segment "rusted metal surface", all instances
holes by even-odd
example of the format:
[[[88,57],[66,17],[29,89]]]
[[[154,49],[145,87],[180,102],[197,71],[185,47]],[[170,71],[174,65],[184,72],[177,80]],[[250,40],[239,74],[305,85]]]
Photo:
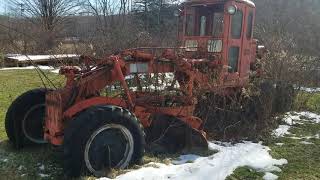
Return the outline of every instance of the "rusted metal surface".
[[[185,25],[189,15],[196,17],[208,14],[222,7],[223,19],[223,31],[218,36],[208,35],[204,36],[196,35],[186,36],[186,25],[181,31],[180,39],[182,46],[177,48],[171,47],[166,48],[160,47],[153,48],[149,47],[131,49],[123,51],[117,54],[100,59],[86,56],[81,57],[86,66],[80,70],[70,67],[65,67],[61,69],[60,73],[65,75],[67,80],[65,87],[47,94],[47,115],[45,127],[45,138],[54,145],[61,145],[63,141],[63,131],[67,123],[84,110],[91,107],[101,105],[113,105],[120,106],[129,110],[136,115],[146,129],[156,129],[153,122],[156,115],[161,115],[177,119],[190,129],[193,135],[198,134],[198,141],[204,142],[205,138],[202,119],[194,116],[198,96],[206,92],[212,92],[224,96],[235,92],[248,84],[249,80],[250,65],[255,62],[256,50],[256,41],[251,37],[245,36],[248,30],[247,21],[249,13],[256,13],[253,6],[243,1],[219,1],[219,7],[214,6],[213,1],[196,1],[205,5],[205,9],[199,9],[187,3],[183,5],[182,18]],[[231,36],[231,15],[225,12],[227,7],[235,4],[243,13],[241,36],[235,40]],[[231,47],[239,47],[237,71],[230,73],[229,58],[229,51]],[[101,92],[107,87],[111,88],[116,84],[120,85],[121,97],[100,97]],[[188,41],[194,41],[197,46],[192,48],[184,47]],[[170,84],[161,79],[166,79],[167,73],[171,73]],[[212,15],[207,15],[208,22],[214,21]],[[133,81],[136,85],[132,87],[128,81]],[[194,32],[199,31],[199,27],[195,26]],[[211,42],[216,43],[213,47]],[[219,48],[215,47],[218,43]],[[209,27],[213,25],[208,23]]]

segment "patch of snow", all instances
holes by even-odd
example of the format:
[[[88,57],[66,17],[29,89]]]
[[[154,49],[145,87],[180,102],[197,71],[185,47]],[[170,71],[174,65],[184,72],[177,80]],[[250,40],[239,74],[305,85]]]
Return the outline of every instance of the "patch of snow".
[[[255,4],[250,0],[240,0],[241,3],[241,1],[250,5],[251,6],[255,7]]]
[[[45,166],[43,164],[38,168],[42,171],[46,170],[45,169]]]
[[[296,122],[301,120],[299,115],[295,115],[291,114],[287,113],[289,114],[286,114],[286,117],[282,120],[289,125],[293,125],[298,123],[300,122]]]
[[[172,164],[178,165],[183,164],[190,162],[193,162],[197,159],[201,157],[197,155],[189,154],[191,155],[181,155],[179,158],[179,160],[172,161]]]
[[[151,91],[160,90],[160,91],[164,90],[169,87],[168,86],[172,84],[174,79],[174,73],[157,73],[158,77],[159,75],[158,82],[154,80],[148,86],[144,86],[142,87],[142,91]],[[148,76],[145,74],[141,74],[140,76],[139,74],[139,79],[142,80],[146,79]],[[135,76],[133,75],[129,75],[124,78],[127,80],[134,79]],[[128,88],[133,91],[137,91],[138,89],[138,87],[132,86]],[[151,73],[149,77],[153,78],[157,75],[155,73]],[[179,88],[179,84],[177,81],[174,85],[174,88]]]
[[[59,74],[60,70],[59,68],[57,69],[55,69],[51,71],[50,72],[54,73]]]
[[[35,61],[50,60],[66,58],[75,58],[79,57],[79,55],[73,54],[58,54],[56,55],[21,55],[10,57],[8,57],[9,59],[16,60],[20,62],[27,61]]]
[[[178,165],[172,164],[167,165],[156,163],[158,168],[150,167],[144,167],[119,176],[115,179],[126,180],[126,179],[135,180],[140,180],[144,179],[153,180],[175,179],[192,180],[196,179],[201,180],[211,179],[218,180],[222,180],[233,173],[233,171],[239,167],[247,166],[261,172],[282,171],[278,166],[287,164],[287,160],[283,159],[278,160],[271,157],[269,153],[269,148],[259,143],[246,142],[233,145],[216,142],[209,142],[209,148],[218,150],[219,152],[208,157],[201,157],[193,155],[189,155],[181,156]],[[194,163],[182,163],[190,161],[192,159]],[[107,178],[102,178],[99,180],[110,180]]]
[[[37,68],[34,66],[28,66],[26,67],[16,67],[4,68],[0,68],[0,71],[7,70],[29,70]],[[38,66],[40,69],[45,70],[53,70],[54,68],[50,66]]]
[[[298,88],[298,89],[305,92],[313,93],[320,92],[320,88],[319,87],[317,88],[311,88],[305,87],[302,87]]]
[[[27,175],[28,174],[22,174],[21,177],[23,177]]]
[[[278,176],[269,172],[265,173],[265,175],[263,177],[264,180],[277,180],[278,178]]]
[[[308,120],[315,123],[320,123],[320,115],[310,112],[299,112],[298,114],[301,116],[303,116],[309,119],[305,119]]]
[[[285,144],[283,143],[274,143],[278,146],[283,146]]]
[[[34,66],[28,66],[26,67],[16,67],[4,68],[0,68],[0,71],[11,70],[32,70],[37,68]],[[50,70],[50,72],[55,73],[57,73],[58,74],[60,70],[60,68],[56,68],[49,66],[37,66],[42,70]]]
[[[284,117],[283,121],[290,125],[299,124],[303,123],[304,122],[310,122],[310,121],[314,123],[320,123],[320,115],[311,112],[307,112],[307,111],[305,112],[291,112],[287,113],[285,119]]]
[[[319,134],[317,134],[313,136],[307,136],[302,138],[308,140],[313,138],[318,139],[319,139]]]
[[[290,134],[289,130],[293,124],[303,124],[303,122],[309,122],[316,123],[320,123],[320,115],[314,113],[308,112],[290,112],[285,115],[285,118],[281,119],[288,125],[281,125],[276,129],[274,130],[272,134],[277,137],[282,137],[287,134]],[[303,138],[297,137],[291,137],[289,138],[296,139],[301,139]],[[313,137],[309,137],[309,139],[311,138]],[[307,136],[306,138],[308,138]]]
[[[291,133],[287,131],[291,128],[290,127],[289,125],[281,125],[276,129],[274,130],[272,134],[277,137],[282,137],[287,134],[289,134]]]
[[[8,162],[8,159],[2,159],[2,162]]]
[[[38,175],[42,178],[45,178],[50,176],[51,175],[39,173]]]
[[[315,143],[305,141],[301,141],[300,144],[311,145]]]
[[[303,139],[302,138],[298,137],[290,137],[288,138],[299,140]]]
[[[18,167],[19,172],[20,171],[24,168],[21,164],[19,167]]]

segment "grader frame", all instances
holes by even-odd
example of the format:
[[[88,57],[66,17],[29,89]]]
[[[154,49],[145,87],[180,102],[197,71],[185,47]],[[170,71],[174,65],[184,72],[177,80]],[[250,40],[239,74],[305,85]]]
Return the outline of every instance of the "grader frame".
[[[185,47],[177,48],[154,48],[158,50],[163,49],[163,53],[159,57],[145,51],[154,50],[153,48],[141,48],[126,50],[119,54],[106,57],[98,61],[86,56],[82,56],[87,68],[80,71],[73,67],[63,67],[60,72],[66,76],[67,80],[66,86],[62,89],[56,91],[48,92],[46,100],[47,114],[45,124],[45,139],[56,145],[61,145],[63,141],[63,131],[66,123],[81,111],[93,106],[107,104],[119,106],[128,109],[136,115],[144,127],[148,127],[151,123],[150,116],[153,114],[163,114],[178,117],[193,128],[199,131],[205,138],[205,134],[202,130],[202,120],[193,116],[196,103],[196,98],[194,91],[202,92],[209,91],[217,92],[223,94],[232,93],[235,88],[240,88],[246,86],[249,80],[250,65],[255,62],[256,48],[256,41],[252,37],[253,18],[255,11],[254,5],[248,1],[190,1],[183,4],[182,19],[185,25],[182,29],[182,33],[179,38]],[[165,96],[158,93],[154,93],[138,91],[132,92],[129,88],[127,83],[125,77],[129,75],[136,75],[143,73],[149,74],[170,73],[175,73],[175,79],[179,82],[180,90],[185,95],[181,96]],[[107,86],[111,85],[117,81],[121,83],[126,98],[118,98],[96,96]],[[213,27],[214,15],[219,13],[223,13],[223,30],[218,36],[206,35],[200,36],[201,27],[195,25],[206,26],[206,31],[216,32],[208,27]],[[231,15],[226,12],[228,7],[237,7],[237,14],[242,13],[240,22],[232,23],[232,18],[236,15]],[[189,23],[186,22],[191,15],[196,19],[192,35],[186,34]],[[158,106],[168,98],[181,105],[173,107],[160,107]],[[230,59],[235,48],[238,48],[237,63],[233,68],[231,63]],[[236,34],[231,26],[240,26],[236,24],[241,22],[240,36],[232,39],[232,34]],[[208,19],[205,23],[199,22],[204,16]],[[197,46],[187,47],[191,42],[196,42]],[[98,62],[94,67],[92,62]],[[216,79],[211,79],[214,74]],[[207,52],[211,49],[214,52]],[[218,9],[218,13],[213,10]]]
[[[194,115],[199,96],[208,92],[212,92],[224,96],[234,94],[249,84],[250,72],[260,70],[252,68],[256,62],[257,41],[252,37],[255,13],[255,4],[248,0],[189,0],[182,4],[179,14],[179,33],[178,38],[182,47],[145,47],[125,50],[118,53],[99,59],[87,56],[80,56],[81,61],[85,64],[80,68],[68,66],[60,68],[60,73],[66,76],[66,83],[63,88],[55,90],[38,90],[25,93],[12,104],[8,111],[6,119],[6,129],[9,138],[17,147],[21,147],[22,142],[21,138],[26,138],[35,143],[46,141],[54,145],[64,147],[64,153],[67,158],[65,167],[67,175],[78,176],[83,163],[92,174],[101,175],[101,170],[107,168],[123,168],[138,161],[142,158],[144,141],[150,144],[157,142],[166,134],[170,135],[161,145],[172,146],[171,150],[194,147],[207,148],[206,134],[202,120]],[[115,86],[121,87],[114,96],[100,96],[107,87],[111,89]],[[27,104],[28,99],[44,97],[28,104],[35,105],[29,108],[20,104]],[[179,127],[175,129],[167,122],[179,122],[183,124],[183,128]],[[163,82],[170,73],[170,84]],[[39,127],[43,122],[43,131],[31,127]],[[43,121],[38,113],[43,112],[45,116]],[[37,124],[37,126],[28,126],[28,122]],[[119,154],[117,148],[122,150],[123,155]],[[145,141],[143,138],[144,130],[146,134]],[[84,132],[76,132],[81,128]],[[92,133],[91,137],[84,133]],[[122,133],[123,137],[119,137],[118,133]],[[103,116],[96,117],[100,112]],[[130,129],[136,132],[130,134]],[[44,107],[36,103],[44,104]],[[141,130],[137,123],[141,124]],[[43,138],[35,141],[36,138]],[[104,156],[109,153],[109,157]],[[110,154],[115,156],[113,159]],[[40,120],[31,120],[35,118]]]

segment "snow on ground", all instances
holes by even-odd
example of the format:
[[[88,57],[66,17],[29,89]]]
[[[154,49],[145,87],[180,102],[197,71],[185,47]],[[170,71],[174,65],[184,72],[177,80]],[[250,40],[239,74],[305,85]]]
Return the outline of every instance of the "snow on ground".
[[[14,67],[4,68],[0,68],[0,71],[11,70],[30,70],[35,69],[35,66],[27,66],[25,67]],[[37,66],[42,70],[50,70],[50,72],[55,73],[59,73],[60,68],[59,70],[59,68],[55,68],[50,66]]]
[[[320,115],[310,112],[289,112],[291,113],[287,113],[283,119],[283,121],[288,125],[279,125],[279,127],[278,128],[274,130],[272,134],[277,137],[282,137],[287,134],[290,134],[289,130],[291,126],[291,125],[298,124],[302,124],[306,122],[316,123],[320,123]],[[306,139],[315,138],[319,137],[319,134],[316,135],[312,137],[305,137]],[[301,139],[303,138],[297,137],[289,137],[292,138],[297,139]]]
[[[263,177],[264,180],[274,180],[278,179],[278,176],[273,174],[269,172],[267,172]]]
[[[282,137],[287,134],[289,134],[291,133],[287,131],[291,128],[290,127],[289,125],[280,125],[278,128],[273,131],[273,135],[275,135],[277,137]]]
[[[4,68],[0,68],[0,70],[26,70],[35,69],[35,66],[28,66],[24,67],[14,67]],[[49,66],[38,66],[40,69],[45,70],[50,70],[54,69],[53,67]]]
[[[45,169],[45,166],[43,164],[38,168],[42,171],[46,170]]]
[[[320,92],[320,88],[318,87],[319,88],[314,88],[300,87],[299,90],[307,92],[312,93]]]
[[[307,121],[310,121],[314,123],[320,123],[320,115],[310,112],[299,112],[301,113],[296,113],[299,115],[305,117],[303,118],[307,118]]]
[[[300,143],[306,145],[311,145],[315,143],[305,141],[301,141]]]
[[[60,68],[53,70],[50,72],[54,73],[59,74],[60,70]]]
[[[20,171],[25,168],[24,167],[24,166],[20,165],[18,168],[19,172]]]
[[[233,173],[233,171],[239,167],[247,166],[261,172],[282,171],[278,166],[287,164],[287,160],[283,159],[278,160],[271,157],[269,153],[269,148],[259,143],[246,142],[233,145],[227,143],[211,142],[209,144],[210,149],[218,150],[219,152],[208,157],[202,157],[195,155],[188,155],[180,156],[180,159],[168,165],[156,163],[151,163],[158,168],[148,166],[119,176],[115,179],[124,180],[128,179],[133,180],[142,180],[146,179],[151,180],[178,179],[189,180],[222,180]],[[107,178],[102,178],[99,180],[110,180]],[[266,174],[267,179],[271,174]],[[194,163],[187,163],[192,162]]]
[[[20,61],[28,61],[30,60],[35,61],[48,60],[53,59],[70,58],[76,58],[80,56],[76,54],[58,54],[56,55],[16,55],[11,57],[7,57],[10,59],[15,60],[22,62]]]
[[[188,180],[222,180],[233,173],[233,171],[239,167],[247,166],[260,172],[264,172],[263,180],[274,180],[279,177],[271,172],[279,172],[282,170],[278,167],[288,163],[286,159],[273,159],[269,153],[270,149],[260,143],[244,142],[233,145],[229,143],[213,142],[209,142],[209,148],[213,150],[218,150],[218,152],[208,157],[202,157],[195,155],[183,155],[177,160],[173,161],[168,165],[157,163],[152,163],[140,169],[131,171],[125,174],[119,176],[115,179],[124,180],[128,179],[133,180],[159,180],[174,179],[181,180],[179,179]],[[278,137],[289,133],[288,131],[292,125],[297,124],[302,124],[308,121],[314,123],[320,123],[320,115],[309,112],[293,112],[291,113],[287,113],[286,116],[283,120],[288,125],[281,125],[272,133]],[[301,141],[302,144],[310,145],[312,143],[305,141]],[[109,178],[100,178],[100,180],[109,180]],[[320,136],[319,134],[311,137],[315,138]],[[276,145],[282,146],[283,142]]]
[[[42,178],[47,178],[51,176],[47,174],[46,174],[39,173],[38,175]]]

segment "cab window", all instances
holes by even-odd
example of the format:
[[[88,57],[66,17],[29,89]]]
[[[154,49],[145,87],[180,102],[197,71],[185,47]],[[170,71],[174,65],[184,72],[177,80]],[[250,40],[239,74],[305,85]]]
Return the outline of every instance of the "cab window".
[[[223,11],[221,12],[214,12],[213,15],[213,20],[212,35],[216,37],[222,36],[223,30],[223,19],[224,15]]]
[[[201,6],[193,7],[193,8],[188,15],[187,13],[186,19],[185,32],[186,36],[221,36],[223,31],[223,21],[224,9],[223,5],[213,5],[211,6]]]
[[[239,56],[240,48],[235,46],[233,46],[229,48],[228,59],[229,69],[229,73],[233,73],[238,72],[238,66]]]
[[[186,16],[186,32],[185,32],[187,36],[193,36],[194,34],[194,24],[195,24],[194,20],[194,16],[189,14]]]
[[[200,21],[200,36],[205,36],[206,34],[206,28],[207,20],[206,16],[201,16]]]
[[[231,31],[231,37],[234,39],[240,39],[241,37],[242,28],[243,18],[243,12],[241,10],[237,10],[237,11],[233,16],[232,14]]]
[[[246,35],[247,39],[251,39],[252,37],[253,23],[253,12],[251,11],[248,16],[247,19],[247,31]]]

